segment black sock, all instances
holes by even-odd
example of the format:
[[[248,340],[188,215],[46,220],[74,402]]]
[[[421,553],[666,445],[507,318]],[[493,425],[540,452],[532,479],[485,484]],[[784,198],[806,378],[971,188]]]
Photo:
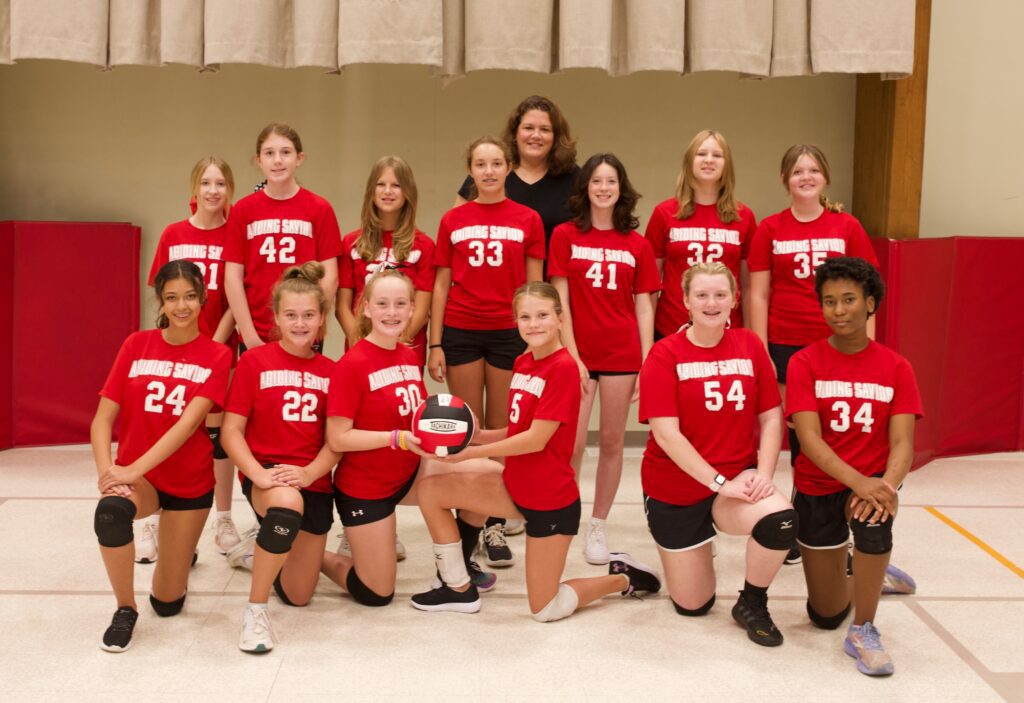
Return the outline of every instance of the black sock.
[[[746,581],[745,581],[743,590],[741,592],[742,596],[751,600],[758,600],[767,599],[767,593],[768,587],[763,587],[755,586]]]
[[[473,526],[463,520],[457,514],[456,521],[460,536],[464,561],[468,564],[477,545],[479,537],[482,527]]]
[[[488,517],[484,526],[489,527],[498,524],[504,525],[506,523],[506,519],[504,518]]]

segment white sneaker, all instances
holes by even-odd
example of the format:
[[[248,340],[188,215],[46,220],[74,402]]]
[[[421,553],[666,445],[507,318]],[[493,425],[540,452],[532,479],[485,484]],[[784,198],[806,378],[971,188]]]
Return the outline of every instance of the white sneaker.
[[[400,539],[396,536],[395,546],[396,550],[396,561],[402,561],[406,559],[406,549]]]
[[[234,568],[240,568],[252,571],[253,549],[254,551],[256,532],[250,529],[240,540],[240,542],[227,553],[227,559],[230,566]]]
[[[585,535],[585,540],[584,555],[587,562],[594,565],[598,565],[609,564],[610,558],[603,523],[591,523]]]
[[[245,609],[239,643],[239,648],[243,651],[254,653],[261,653],[270,651],[276,642],[276,638],[271,625],[266,607],[261,607],[250,604]]]
[[[523,520],[513,519],[507,519],[504,528],[504,532],[506,536],[514,536],[523,533],[525,530],[525,524]]]
[[[226,517],[218,518],[214,521],[213,528],[215,532],[215,544],[222,555],[225,555],[241,542],[241,538],[230,516]]]
[[[156,561],[158,554],[157,539],[158,541],[158,521],[153,521],[149,518],[135,522],[135,560],[137,563],[148,564]]]
[[[351,548],[345,531],[343,527],[340,537],[340,541],[336,550],[336,554],[350,558],[352,557]]]

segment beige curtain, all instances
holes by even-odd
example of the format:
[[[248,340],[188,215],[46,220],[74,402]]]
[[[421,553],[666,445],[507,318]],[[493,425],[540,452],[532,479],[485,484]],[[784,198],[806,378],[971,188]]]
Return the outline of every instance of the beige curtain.
[[[908,75],[913,65],[914,0],[0,0],[0,62],[45,58],[91,63],[99,66],[185,64],[200,67],[244,62],[279,67],[313,66],[333,70],[360,63],[394,63],[428,65],[447,77],[490,68],[547,73],[572,68],[598,68],[614,75],[653,70],[678,72],[731,71],[754,76],[792,76],[826,72],[881,73],[893,78]]]

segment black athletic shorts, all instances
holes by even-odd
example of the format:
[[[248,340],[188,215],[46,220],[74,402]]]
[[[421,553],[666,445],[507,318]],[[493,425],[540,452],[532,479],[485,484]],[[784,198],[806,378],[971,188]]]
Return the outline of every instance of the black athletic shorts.
[[[454,366],[473,362],[483,358],[488,365],[504,370],[512,370],[516,358],[526,350],[526,344],[516,328],[495,330],[466,330],[444,325],[441,342],[445,357],[446,365]]]
[[[156,489],[159,505],[162,510],[177,511],[208,509],[212,507],[214,499],[214,491],[212,488],[207,494],[192,498],[186,498],[178,497]]]
[[[581,501],[578,497],[574,502],[563,508],[551,510],[534,510],[515,504],[517,509],[525,517],[525,530],[528,537],[541,538],[556,535],[563,535],[574,536],[578,534],[581,517]]]
[[[300,489],[303,500],[303,512],[300,526],[300,530],[316,535],[322,535],[327,534],[333,523],[332,494]],[[261,524],[263,519],[255,510],[252,500],[252,491],[254,483],[247,477],[243,479],[242,488],[243,493],[256,514],[257,521]]]
[[[792,356],[797,352],[804,348],[804,346],[796,345],[785,345],[770,343],[768,345],[768,353],[776,368],[778,383],[782,384],[786,384],[788,364]]]
[[[416,479],[417,472],[414,472],[405,484],[390,496],[377,499],[368,499],[353,497],[346,494],[335,488],[334,495],[335,505],[342,523],[346,527],[353,527],[372,523],[385,519],[395,512],[395,508],[408,493]]]
[[[644,494],[644,506],[649,529],[657,545],[667,551],[687,551],[703,545],[713,539],[717,533],[713,524],[712,507],[717,495],[713,495],[695,504],[682,506],[660,501]]]
[[[635,375],[639,373],[638,371],[611,371],[589,370],[588,371],[590,379],[597,380],[602,376],[614,376]]]
[[[850,529],[845,513],[846,506],[853,491],[849,487],[839,492],[821,496],[810,495],[795,491],[793,505],[798,515],[799,523],[797,541],[801,546],[812,549],[833,549],[847,545],[850,538]],[[880,473],[873,476],[879,478],[884,475]]]

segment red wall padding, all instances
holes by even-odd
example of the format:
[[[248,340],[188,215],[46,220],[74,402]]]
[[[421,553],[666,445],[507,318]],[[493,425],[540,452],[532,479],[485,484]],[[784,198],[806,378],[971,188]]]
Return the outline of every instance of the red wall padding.
[[[917,424],[915,466],[937,457],[1000,451],[1024,451],[1024,313],[1020,306],[1021,264],[1024,260],[1024,238],[955,237],[906,241],[874,240],[886,277],[888,290],[879,319],[878,338],[908,358],[915,368],[927,417]]]
[[[124,223],[83,223],[7,222],[7,230],[13,229],[13,276],[2,277],[12,282],[10,302],[0,316],[9,315],[9,322],[2,328],[12,330],[11,362],[13,421],[11,436],[13,446],[88,442],[90,423],[98,401],[97,395],[123,339],[139,327],[139,272],[140,228]]]
[[[0,222],[0,332],[0,370],[0,450],[13,446],[13,317],[13,295],[14,249],[14,227],[12,222]]]

